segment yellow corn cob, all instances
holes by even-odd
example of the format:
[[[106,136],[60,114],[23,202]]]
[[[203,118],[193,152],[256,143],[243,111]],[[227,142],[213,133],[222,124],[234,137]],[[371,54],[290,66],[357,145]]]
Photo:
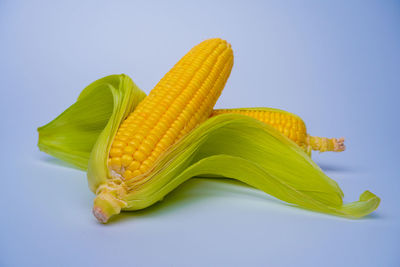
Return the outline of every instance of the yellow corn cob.
[[[127,118],[120,126],[114,139],[109,153],[108,166],[113,175],[120,176],[125,180],[131,179],[147,172],[159,156],[179,139],[209,117],[216,102],[221,93],[233,66],[233,53],[231,47],[226,41],[219,39],[209,39],[196,46],[179,61],[161,80],[150,93]]]
[[[310,136],[307,132],[305,124],[299,116],[282,110],[270,108],[241,108],[237,109],[219,109],[213,110],[211,117],[216,116],[221,114],[232,113],[240,114],[252,117],[272,126],[287,137],[296,143],[310,155],[312,149],[322,152],[329,151],[339,152],[345,150],[344,138],[330,138]]]

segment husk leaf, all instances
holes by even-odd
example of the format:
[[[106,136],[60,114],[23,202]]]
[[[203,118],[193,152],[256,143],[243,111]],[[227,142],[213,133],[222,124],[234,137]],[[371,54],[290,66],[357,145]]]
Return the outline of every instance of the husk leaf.
[[[39,135],[39,139],[38,143],[39,149],[82,170],[87,170],[89,158],[94,145],[103,131],[105,127],[111,123],[117,124],[116,113],[129,114],[140,101],[145,97],[145,93],[138,88],[128,76],[122,74],[120,75],[111,75],[98,80],[92,83],[84,89],[78,97],[77,101],[51,122],[43,126],[38,128]],[[110,116],[113,116],[111,121]]]
[[[172,147],[159,161],[153,169],[138,180],[124,184],[128,189],[126,193],[113,195],[124,201],[123,210],[135,210],[145,208],[164,198],[167,194],[184,182],[194,176],[221,177],[236,179],[261,190],[277,198],[300,207],[321,212],[352,218],[362,217],[376,209],[379,204],[379,198],[368,191],[362,194],[359,201],[343,205],[342,199],[343,194],[337,183],[325,175],[319,167],[297,145],[270,126],[248,117],[235,114],[226,114],[209,119]],[[91,171],[89,167],[89,179]]]

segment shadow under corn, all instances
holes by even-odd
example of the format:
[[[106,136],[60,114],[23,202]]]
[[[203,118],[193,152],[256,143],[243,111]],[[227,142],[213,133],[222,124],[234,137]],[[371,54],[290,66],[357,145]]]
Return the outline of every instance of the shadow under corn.
[[[180,186],[167,195],[162,201],[158,202],[151,206],[142,210],[132,211],[124,211],[120,214],[111,218],[108,224],[111,224],[128,220],[132,220],[136,218],[140,219],[159,216],[161,217],[167,214],[173,214],[179,210],[195,204],[203,199],[215,198],[220,197],[227,198],[232,198],[251,199],[255,201],[261,201],[281,205],[285,203],[268,195],[241,182],[226,178],[197,178],[199,177],[191,179]]]
[[[358,169],[356,166],[352,166],[336,164],[322,163],[316,162],[319,167],[325,172],[340,172],[353,173],[358,171]]]

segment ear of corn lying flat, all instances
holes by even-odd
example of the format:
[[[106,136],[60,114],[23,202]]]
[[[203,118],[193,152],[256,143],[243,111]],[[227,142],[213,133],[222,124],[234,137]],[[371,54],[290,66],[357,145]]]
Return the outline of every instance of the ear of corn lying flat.
[[[329,151],[338,152],[345,151],[344,138],[331,138],[310,136],[306,131],[306,126],[302,119],[296,115],[282,110],[271,108],[238,108],[236,109],[217,109],[213,111],[211,116],[215,116],[223,114],[232,113],[245,115],[256,119],[272,126],[284,135],[289,138],[302,148],[310,155],[312,150],[323,152]]]
[[[220,39],[209,39],[197,45],[170,70],[147,96],[125,75],[112,75],[99,80],[85,88],[76,103],[54,120],[39,129],[39,148],[48,153],[83,169],[87,169],[89,187],[95,194],[93,213],[100,222],[104,223],[122,210],[136,210],[145,208],[159,201],[183,182],[195,176],[225,177],[239,180],[287,202],[304,208],[350,218],[357,218],[370,213],[378,207],[380,199],[368,191],[362,194],[359,201],[343,204],[343,194],[337,183],[325,175],[307,154],[311,149],[323,151],[342,151],[344,147],[335,147],[335,142],[344,143],[340,140],[312,138],[306,132],[304,122],[295,115],[282,111],[263,108],[252,109],[212,110],[229,76],[233,63],[233,53],[229,43]]]

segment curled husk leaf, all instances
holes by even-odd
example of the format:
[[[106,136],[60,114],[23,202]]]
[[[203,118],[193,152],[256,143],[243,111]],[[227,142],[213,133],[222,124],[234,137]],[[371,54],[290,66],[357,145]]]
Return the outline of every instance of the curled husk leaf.
[[[161,200],[170,192],[184,182],[194,176],[221,177],[236,179],[261,190],[277,198],[304,208],[351,218],[357,218],[368,214],[377,208],[379,204],[379,198],[368,191],[362,194],[359,201],[343,205],[342,199],[343,194],[337,183],[325,175],[322,171],[308,156],[302,149],[270,126],[248,117],[234,114],[227,114],[210,119],[201,125],[168,150],[151,170],[134,181],[115,181],[111,174],[106,174],[103,178],[104,184],[98,188],[94,209],[97,218],[105,222],[114,214],[118,213],[122,210],[136,210],[145,208]],[[97,164],[93,162],[89,167],[88,174],[89,181],[101,173],[90,167],[96,168]]]
[[[110,172],[107,166],[107,161],[111,143],[120,124],[144,96],[143,92],[131,83],[127,76],[121,76],[119,86],[99,86],[81,95],[77,102],[70,109],[79,109],[82,104],[79,100],[89,97],[103,103],[96,112],[103,114],[103,118],[93,129],[92,144],[92,150],[89,157],[80,157],[80,150],[68,143],[64,145],[60,128],[52,126],[53,136],[61,136],[60,147],[43,146],[48,143],[44,135],[40,135],[39,147],[45,151],[77,166],[83,165],[88,162],[88,178],[90,189],[96,194],[93,211],[98,220],[105,223],[112,216],[123,210],[137,210],[145,208],[161,200],[170,192],[193,176],[222,177],[236,179],[261,190],[277,198],[302,208],[350,218],[362,217],[374,211],[380,203],[380,198],[366,190],[357,201],[343,205],[343,194],[337,183],[328,177],[324,173],[300,147],[270,126],[247,116],[235,114],[225,114],[214,117],[200,125],[172,146],[162,155],[148,172],[131,180],[126,180]],[[82,122],[64,115],[69,109],[48,125],[69,125],[70,132],[77,135],[83,132]],[[130,84],[131,90],[129,100],[122,95],[121,84]],[[91,108],[82,108],[79,114],[86,118],[85,112],[92,112],[91,116],[96,117]],[[63,155],[74,150],[74,157]],[[95,140],[95,128],[98,136]],[[85,103],[91,105],[89,100]],[[99,131],[102,123],[103,129]]]
[[[39,138],[38,146],[40,150],[45,152],[70,164],[75,167],[87,171],[89,158],[95,144],[101,133],[110,128],[115,128],[115,125],[120,123],[121,118],[128,115],[146,95],[134,83],[129,76],[122,74],[107,76],[92,83],[84,89],[78,97],[77,101],[51,122],[43,126],[38,128]]]

